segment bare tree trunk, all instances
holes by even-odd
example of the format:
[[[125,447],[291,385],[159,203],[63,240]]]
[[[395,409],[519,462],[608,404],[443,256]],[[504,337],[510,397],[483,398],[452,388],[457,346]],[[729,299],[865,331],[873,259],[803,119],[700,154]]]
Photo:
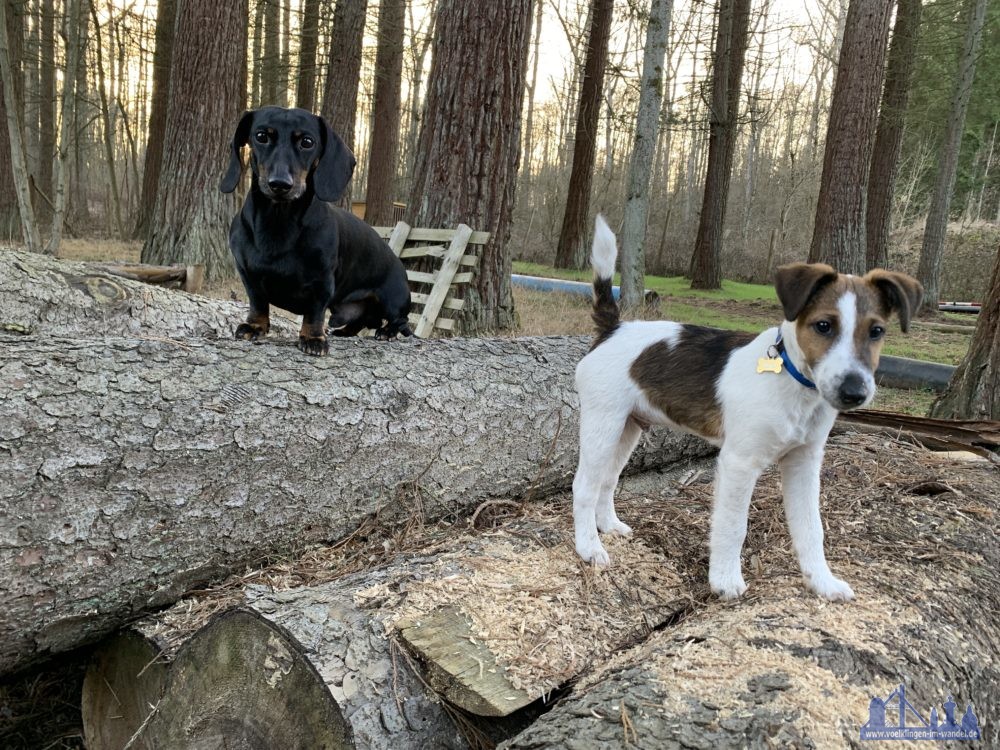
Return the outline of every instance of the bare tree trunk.
[[[399,145],[401,88],[405,10],[406,0],[381,0],[380,4],[372,119],[376,125],[372,130],[369,152],[368,173],[365,202],[365,220],[370,224],[380,226],[393,224],[392,204],[395,198],[395,183]]]
[[[0,15],[0,69],[6,116],[6,126],[8,135],[11,160],[10,167],[17,198],[18,208],[23,239],[28,250],[34,252],[41,252],[43,248],[31,201],[30,190],[30,180],[22,135],[21,123],[18,115],[20,108],[16,95],[15,74],[12,63],[11,48],[8,32],[8,11],[13,10],[8,3],[4,2],[3,11]]]
[[[237,209],[235,197],[221,194],[218,188],[221,167],[227,160],[234,127],[244,106],[246,91],[247,0],[222,0],[216,3],[204,3],[193,0],[179,0],[176,44],[172,58],[170,94],[165,129],[160,181],[149,235],[142,250],[142,262],[158,264],[204,264],[206,279],[229,278],[234,273],[226,229]]]
[[[87,51],[89,43],[89,30],[90,18],[86,5],[82,5],[79,30],[80,60],[76,73],[75,97],[72,115],[73,149],[73,163],[71,187],[68,203],[68,210],[74,222],[79,226],[89,223],[91,217],[89,203],[89,186],[84,178],[84,157],[85,145],[89,142],[85,134],[86,128],[85,123],[89,122],[91,107],[88,95],[88,66]]]
[[[644,298],[645,246],[649,200],[649,185],[659,128],[659,117],[664,83],[663,76],[664,59],[670,30],[672,0],[651,0],[647,24],[637,121],[628,175],[621,243],[621,301],[624,308],[635,308],[642,304]]]
[[[279,35],[280,49],[280,60],[277,104],[283,107],[289,106],[290,92],[291,58],[291,34],[290,30],[291,10],[291,0],[279,0],[281,4],[281,31]]]
[[[956,179],[963,131],[975,74],[976,63],[986,12],[986,0],[969,0],[965,3],[967,18],[965,38],[953,89],[944,138],[940,148],[935,186],[926,221],[917,277],[924,287],[923,311],[936,312],[940,294],[940,273],[951,203]]]
[[[148,234],[151,218],[155,205],[161,167],[169,92],[171,67],[177,14],[177,0],[158,0],[153,68],[152,96],[141,193],[138,208],[138,218],[132,235],[134,239],[145,239]]]
[[[867,269],[882,268],[888,266],[888,246],[893,198],[901,151],[904,122],[916,52],[923,0],[897,0],[897,9],[892,38],[889,48],[885,82],[869,175],[866,216]]]
[[[535,28],[533,33],[534,49],[530,82],[527,87],[527,111],[525,119],[525,129],[522,148],[523,162],[522,167],[529,186],[533,177],[532,164],[535,98],[537,90],[538,71],[542,38],[542,24],[544,3],[540,0],[535,5]]]
[[[566,206],[555,258],[555,266],[561,268],[584,268],[588,255],[587,238],[589,234],[589,210],[595,160],[597,132],[602,96],[604,74],[607,62],[608,44],[614,4],[612,0],[593,0],[590,13],[590,29],[576,122],[572,169],[567,190]]]
[[[56,157],[57,96],[55,71],[56,63],[55,18],[54,0],[42,0],[40,11],[39,89],[38,94],[39,124],[38,166],[34,184],[35,190],[40,190],[43,196],[42,200],[36,202],[36,215],[40,223],[49,223],[53,217],[50,203],[53,199],[53,162]]]
[[[461,322],[465,333],[513,327],[515,321],[510,283],[510,253],[508,247],[512,211],[516,192],[521,120],[532,15],[532,0],[520,0],[505,4],[471,4],[457,0],[442,0],[438,8],[432,66],[428,81],[428,93],[407,213],[411,226],[453,227],[461,222],[492,235],[483,250],[474,283],[467,289]]]
[[[268,0],[253,0],[253,38],[251,56],[252,77],[251,81],[250,98],[251,106],[255,108],[262,105],[262,75],[263,57],[262,53],[264,32],[264,18],[265,10]]]
[[[13,241],[21,238],[21,230],[19,214],[18,191],[12,167],[11,138],[8,127],[8,117],[7,100],[16,103],[23,101],[20,87],[21,51],[23,31],[23,19],[9,0],[0,0],[0,10],[4,13],[8,31],[8,58],[14,84],[14,91],[7,95],[3,82],[3,77],[0,77],[0,132],[5,137],[0,137],[0,238]],[[20,115],[20,106],[14,110],[15,119]]]
[[[709,141],[708,160],[702,206],[690,270],[691,287],[695,289],[720,289],[722,280],[721,257],[725,218],[736,138],[743,67],[748,40],[750,0],[719,0],[719,16],[714,57],[712,99],[709,115]]]
[[[280,105],[280,100],[281,34],[281,0],[263,0],[263,54],[259,62],[261,69],[261,106]]]
[[[967,352],[954,374],[947,389],[935,402],[931,409],[931,416],[943,418],[985,419],[1000,420],[1000,250],[998,250],[989,284],[986,290],[974,333]]]
[[[367,0],[337,0],[331,33],[329,58],[321,113],[334,130],[344,141],[350,149],[354,150],[357,101],[360,78]],[[353,180],[347,187],[338,205],[350,209]]]
[[[316,83],[317,77],[316,56],[319,32],[320,0],[305,0],[302,12],[303,16],[300,38],[301,37],[296,92],[296,106],[310,111],[314,110],[316,103]]]
[[[122,218],[119,184],[115,166],[115,153],[114,140],[115,132],[112,120],[112,115],[108,100],[100,25],[94,0],[89,0],[90,6],[90,13],[97,39],[95,47],[97,58],[98,86],[101,106],[103,139],[108,170],[114,221],[119,238],[125,236]]]
[[[401,161],[402,174],[405,182],[399,186],[400,194],[406,197],[410,190],[416,155],[416,150],[421,128],[423,107],[422,86],[425,63],[433,38],[437,12],[436,3],[430,10],[431,15],[427,21],[427,30],[419,44],[415,40],[416,52],[411,51],[412,61],[409,106],[409,119],[405,144],[405,152]],[[415,34],[417,29],[413,16],[413,8],[412,3],[408,8],[411,24]],[[422,23],[419,28],[422,33],[424,28]]]
[[[844,273],[864,274],[866,262],[866,242],[865,238],[866,198],[882,86],[892,0],[851,0],[847,15],[831,107],[816,217],[808,261],[826,263]]]
[[[50,255],[56,255],[61,242],[66,205],[66,186],[68,175],[68,161],[70,145],[72,139],[71,128],[73,120],[70,115],[76,98],[75,84],[77,79],[76,72],[79,64],[80,42],[81,0],[65,0],[64,35],[66,47],[66,60],[63,81],[62,104],[62,115],[54,180],[55,193],[51,232],[46,252]]]

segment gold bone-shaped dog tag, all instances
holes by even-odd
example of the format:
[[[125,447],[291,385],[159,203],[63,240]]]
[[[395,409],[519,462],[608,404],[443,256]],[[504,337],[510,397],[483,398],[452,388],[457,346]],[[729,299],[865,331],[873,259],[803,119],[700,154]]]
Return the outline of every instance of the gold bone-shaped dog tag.
[[[757,373],[763,373],[768,372],[777,374],[781,374],[783,361],[779,358],[768,358],[762,357],[758,359],[757,368]]]

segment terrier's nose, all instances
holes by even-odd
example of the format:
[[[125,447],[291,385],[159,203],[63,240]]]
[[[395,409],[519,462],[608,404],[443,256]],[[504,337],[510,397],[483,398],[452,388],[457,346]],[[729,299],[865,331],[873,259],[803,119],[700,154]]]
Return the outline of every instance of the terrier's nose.
[[[862,377],[853,373],[846,376],[839,387],[838,396],[839,400],[846,406],[851,407],[855,407],[863,403],[868,396],[868,392],[867,387]]]

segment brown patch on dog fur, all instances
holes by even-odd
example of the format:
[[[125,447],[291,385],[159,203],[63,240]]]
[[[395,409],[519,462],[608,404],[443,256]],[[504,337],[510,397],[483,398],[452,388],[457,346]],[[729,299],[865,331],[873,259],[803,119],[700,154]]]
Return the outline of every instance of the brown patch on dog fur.
[[[705,437],[720,438],[722,431],[722,414],[716,391],[716,384],[733,350],[747,344],[755,338],[757,334],[686,325],[682,327],[676,346],[672,347],[664,340],[646,348],[635,360],[630,369],[631,378],[640,387],[651,404],[661,411],[673,422]]]
[[[809,367],[814,367],[839,340],[842,332],[838,302],[846,293],[853,292],[855,296],[856,320],[852,336],[857,359],[868,369],[875,371],[884,339],[872,339],[870,335],[871,328],[876,325],[885,327],[892,310],[889,298],[869,279],[843,275],[816,291],[796,319],[796,339]],[[834,326],[830,335],[822,335],[815,330],[814,325],[821,320],[828,320]]]
[[[620,311],[613,295],[611,278],[604,279],[597,277],[593,281],[594,299],[592,318],[597,330],[597,334],[591,346],[591,351],[605,341],[617,330],[620,320]]]

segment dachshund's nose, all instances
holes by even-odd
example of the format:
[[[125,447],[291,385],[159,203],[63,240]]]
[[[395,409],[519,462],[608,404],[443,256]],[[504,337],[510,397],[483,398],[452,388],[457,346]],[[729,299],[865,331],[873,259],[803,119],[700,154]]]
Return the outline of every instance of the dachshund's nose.
[[[292,189],[293,183],[289,177],[273,177],[268,180],[268,185],[272,192],[277,195],[285,195]]]

